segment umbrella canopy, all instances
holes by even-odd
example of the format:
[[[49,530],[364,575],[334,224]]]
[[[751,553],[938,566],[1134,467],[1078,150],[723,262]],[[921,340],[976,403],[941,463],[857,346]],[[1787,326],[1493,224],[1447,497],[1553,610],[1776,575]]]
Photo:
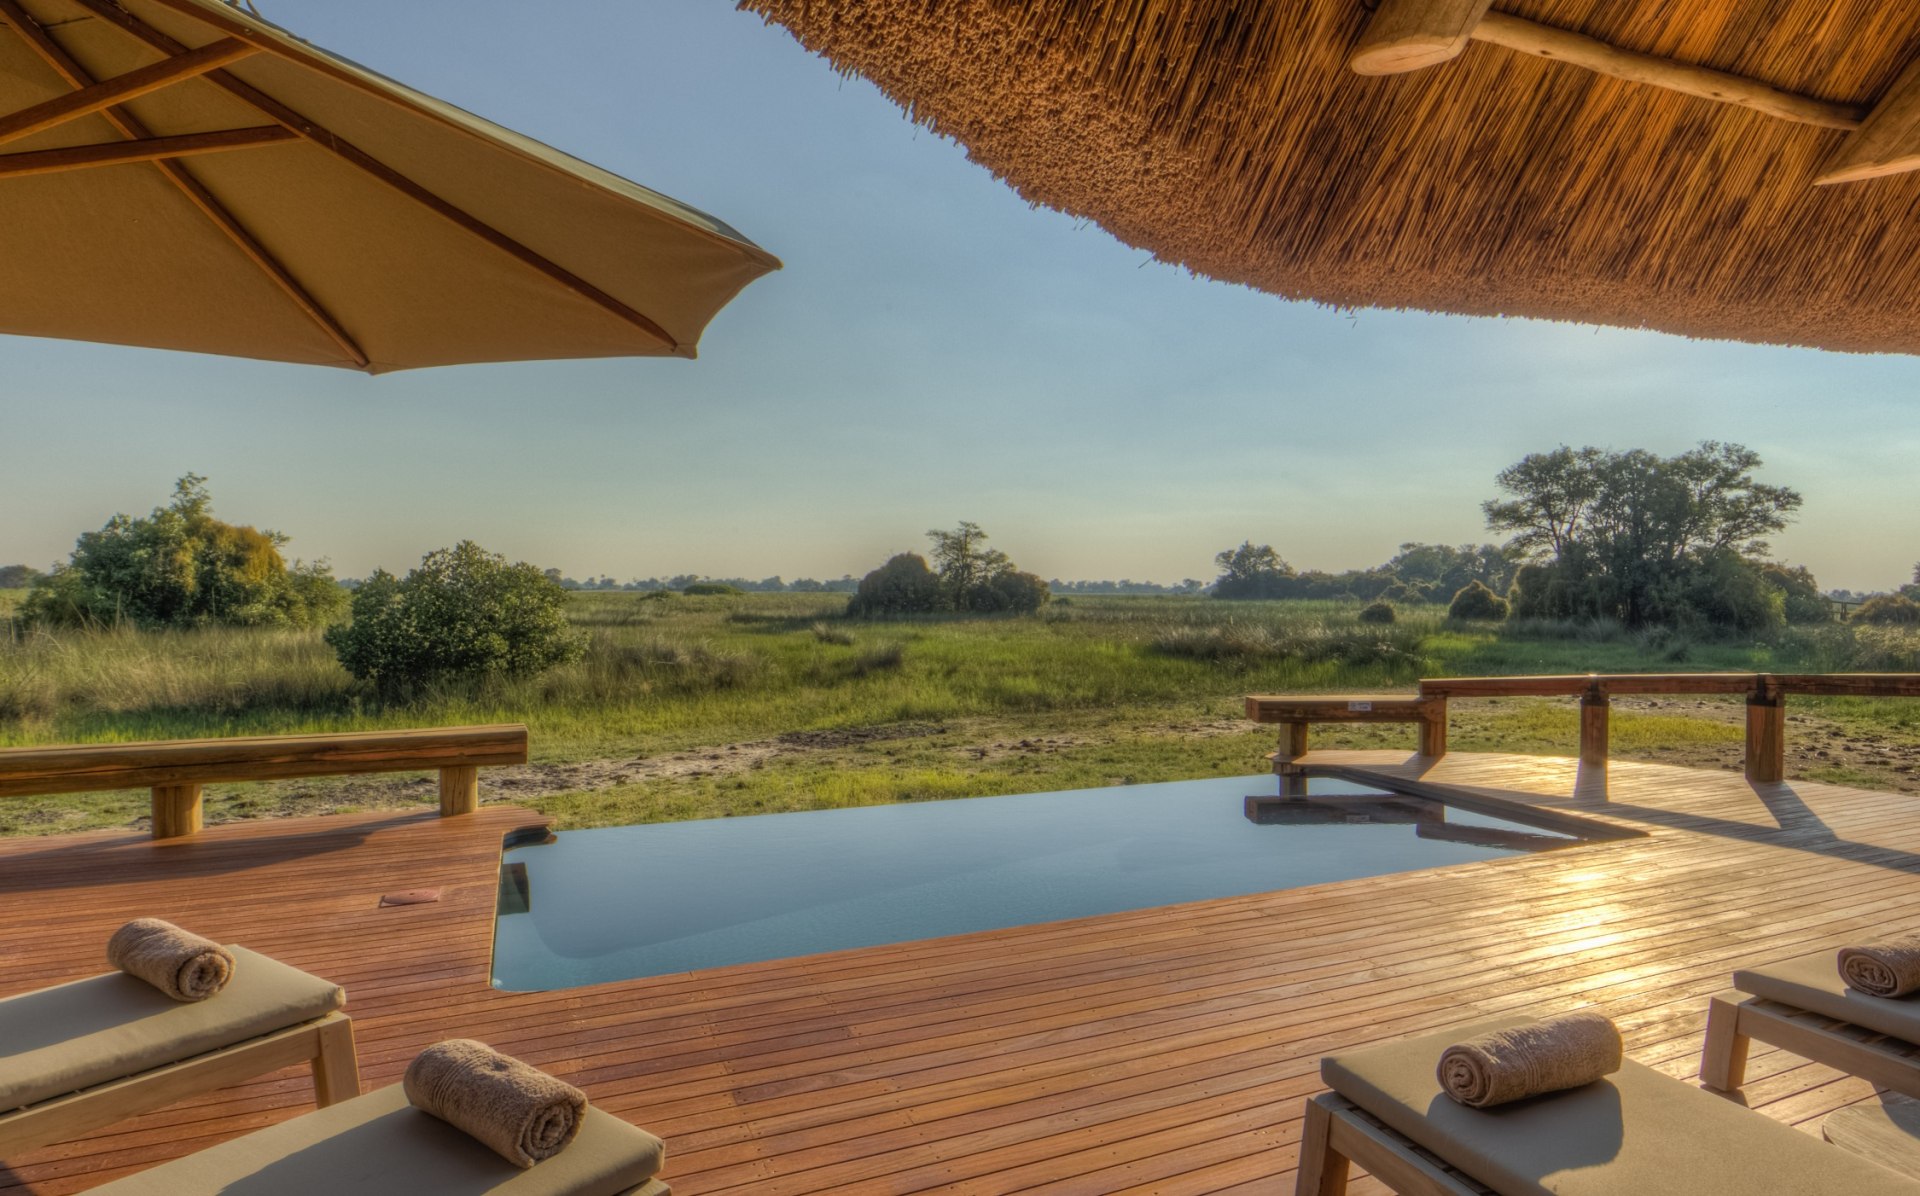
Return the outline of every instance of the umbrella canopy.
[[[1099,223],[1122,240],[1209,276],[1332,304],[1546,317],[1832,349],[1920,351],[1920,4],[1884,0],[1151,0],[740,0],[846,70],[861,74],[1031,200]]]
[[[780,266],[776,259],[715,218],[336,57],[220,0],[0,0],[0,332],[137,345],[382,371],[466,362],[642,355],[692,356],[707,321],[753,279]]]

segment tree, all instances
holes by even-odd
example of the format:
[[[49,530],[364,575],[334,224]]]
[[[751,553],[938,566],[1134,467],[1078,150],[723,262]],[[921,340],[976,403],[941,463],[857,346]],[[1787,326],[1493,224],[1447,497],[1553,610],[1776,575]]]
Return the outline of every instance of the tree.
[[[1398,553],[1382,569],[1400,584],[1450,595],[1473,581],[1479,581],[1498,593],[1505,592],[1511,583],[1517,562],[1513,550],[1492,544],[1451,546],[1442,544],[1405,543],[1401,545]]]
[[[144,628],[210,625],[314,625],[331,621],[345,605],[346,593],[335,583],[325,562],[287,564],[280,551],[288,537],[276,532],[226,523],[214,517],[205,478],[191,473],[178,480],[171,503],[140,519],[117,513],[98,531],[81,534],[69,561],[38,579],[19,613],[28,622],[103,624],[126,620]]]
[[[1005,553],[984,546],[989,537],[976,523],[962,521],[953,531],[929,530],[926,535],[933,541],[932,563],[946,592],[948,605],[955,610],[993,609],[991,593],[987,588],[996,577],[1014,569]]]
[[[1588,508],[1598,495],[1605,454],[1592,446],[1577,450],[1564,446],[1549,453],[1530,454],[1495,477],[1500,489],[1516,497],[1505,502],[1490,500],[1482,505],[1490,530],[1515,532],[1507,547],[1529,557],[1561,557],[1584,524]]]
[[[328,629],[325,637],[348,672],[389,700],[402,698],[439,681],[530,676],[581,657],[585,642],[566,622],[567,591],[533,565],[508,561],[467,540],[454,547],[431,552],[403,580],[378,569],[353,593],[351,622]]]
[[[1790,566],[1780,563],[1768,563],[1760,567],[1760,573],[1767,584],[1781,593],[1784,618],[1791,625],[1814,624],[1833,622],[1834,606],[1820,588],[1813,574],[1805,566]]]
[[[0,589],[13,589],[27,587],[42,575],[40,571],[24,564],[0,566]]]
[[[1052,592],[1045,581],[1036,575],[1019,571],[1005,553],[985,546],[989,536],[976,524],[965,520],[951,531],[931,530],[926,534],[933,542],[932,560],[944,595],[944,607],[957,611],[1031,613],[1050,600]]]
[[[847,609],[847,616],[871,618],[905,614],[931,613],[944,608],[946,597],[940,580],[919,554],[903,553],[895,555],[860,581]]]
[[[1222,599],[1251,599],[1287,597],[1288,580],[1295,577],[1295,570],[1269,545],[1254,546],[1249,539],[1236,548],[1224,550],[1216,554],[1215,561],[1221,572],[1213,585],[1212,596]]]
[[[1802,502],[1797,492],[1755,480],[1760,457],[1742,446],[1706,440],[1693,449],[1666,459],[1642,450],[1607,452],[1590,447],[1533,454],[1499,474],[1496,482],[1509,497],[1482,504],[1489,528],[1513,534],[1507,546],[1541,572],[1515,578],[1519,614],[1614,617],[1631,626],[1704,622],[1750,631],[1777,619],[1777,603],[1751,601],[1768,534],[1783,529]],[[1715,585],[1731,588],[1725,596],[1714,593]]]

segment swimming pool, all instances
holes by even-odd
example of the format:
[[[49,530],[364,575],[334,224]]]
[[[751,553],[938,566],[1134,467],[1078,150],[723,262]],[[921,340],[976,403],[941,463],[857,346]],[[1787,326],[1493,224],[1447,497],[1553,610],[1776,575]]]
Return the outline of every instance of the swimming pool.
[[[493,963],[494,986],[519,991],[553,989],[1282,889],[1574,845],[1578,838],[1423,800],[1316,777],[1306,798],[1280,798],[1275,777],[1257,776],[570,831],[509,844],[504,851]]]

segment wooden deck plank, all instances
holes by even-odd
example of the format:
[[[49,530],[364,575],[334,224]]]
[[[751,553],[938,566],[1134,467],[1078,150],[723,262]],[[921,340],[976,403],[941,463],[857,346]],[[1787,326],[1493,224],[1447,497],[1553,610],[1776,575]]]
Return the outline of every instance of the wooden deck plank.
[[[1614,763],[1601,784],[1570,759],[1457,753],[1438,760],[1393,752],[1319,752],[1297,764],[1606,821],[1646,837],[1300,889],[547,993],[504,993],[488,987],[492,912],[501,836],[536,817],[500,806],[457,819],[388,813],[231,825],[173,844],[112,832],[0,843],[0,993],[21,991],[100,971],[105,935],[126,918],[153,913],[274,955],[346,985],[368,1084],[391,1083],[418,1049],[447,1035],[479,1037],[584,1085],[599,1105],[667,1137],[676,1192],[1240,1192],[1285,1190],[1294,1169],[1300,1110],[1323,1054],[1487,1013],[1595,1005],[1618,1020],[1635,1057],[1681,1078],[1694,1078],[1707,999],[1738,965],[1807,952],[1880,927],[1920,924],[1920,800],[1798,781],[1754,786],[1735,772]],[[290,1071],[214,1094],[0,1165],[0,1192],[68,1193],[295,1114],[311,1101],[304,1076]],[[1813,1133],[1826,1113],[1872,1095],[1867,1085],[1772,1048],[1756,1048],[1744,1098],[1763,1113]],[[381,892],[441,886],[438,904],[380,909]]]

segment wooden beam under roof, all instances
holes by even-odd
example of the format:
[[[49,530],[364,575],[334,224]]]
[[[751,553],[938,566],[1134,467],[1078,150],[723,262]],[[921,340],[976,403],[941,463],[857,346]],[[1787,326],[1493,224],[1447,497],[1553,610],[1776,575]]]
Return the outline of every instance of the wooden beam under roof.
[[[1489,9],[1491,0],[1379,0],[1359,41],[1349,58],[1349,67],[1358,74],[1373,76],[1403,73],[1443,63],[1461,54]]]
[[[153,166],[328,337],[355,366],[365,370],[371,360],[335,317],[311,295],[300,281],[268,250],[182,162],[166,158],[154,160]],[[17,0],[0,0],[0,14],[24,41],[69,85],[81,89],[96,80]],[[123,107],[105,108],[100,115],[126,138],[143,139],[151,135],[145,124]]]
[[[1910,64],[1872,110],[1858,131],[1841,143],[1815,180],[1817,186],[1866,180],[1920,169],[1920,58]]]
[[[681,344],[657,322],[526,245],[461,208],[337,134],[226,71],[216,69],[205,78],[307,140],[311,144],[325,150],[618,319],[658,341],[679,356],[693,357],[693,346]],[[181,43],[108,0],[72,0],[81,7],[160,51],[174,55],[186,49]]]
[[[1398,74],[1434,66],[1458,56],[1470,41],[1483,41],[1523,53],[1567,63],[1624,81],[1647,84],[1817,127],[1851,131],[1860,128],[1868,113],[1858,107],[1791,93],[1751,78],[1627,49],[1582,34],[1490,10],[1488,0],[1380,0],[1349,60],[1350,69],[1364,75]]]
[[[200,48],[171,55],[159,62],[116,76],[0,117],[0,144],[29,136],[207,73],[258,52],[254,47],[234,39],[225,39]]]
[[[1472,38],[1520,52],[1571,64],[1624,81],[1642,83],[1759,112],[1784,120],[1826,128],[1850,130],[1859,128],[1866,114],[1857,107],[1795,94],[1747,77],[1618,47],[1599,39],[1501,13],[1489,12],[1473,30]]]

